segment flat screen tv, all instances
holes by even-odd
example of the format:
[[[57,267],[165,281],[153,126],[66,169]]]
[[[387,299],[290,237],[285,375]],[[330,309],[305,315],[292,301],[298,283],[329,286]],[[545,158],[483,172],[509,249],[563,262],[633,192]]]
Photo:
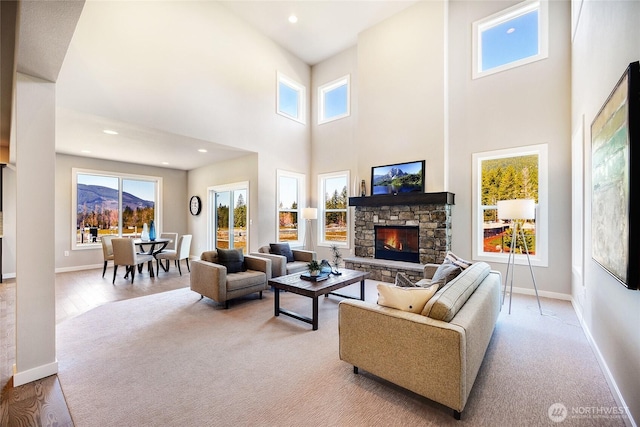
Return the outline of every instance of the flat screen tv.
[[[379,166],[372,167],[371,178],[371,195],[397,194],[419,192],[424,192],[425,184],[424,173],[425,175],[425,160],[417,161]]]

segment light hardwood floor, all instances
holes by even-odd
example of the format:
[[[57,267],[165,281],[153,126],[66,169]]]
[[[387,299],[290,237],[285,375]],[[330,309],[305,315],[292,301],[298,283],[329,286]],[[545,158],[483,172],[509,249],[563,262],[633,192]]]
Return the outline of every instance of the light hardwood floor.
[[[0,386],[2,390],[0,397],[0,427],[11,426],[52,426],[65,427],[74,425],[71,416],[68,411],[58,379],[56,375],[18,387],[13,387],[12,382],[13,365],[15,364],[15,328],[16,282],[12,278],[0,284]],[[109,302],[139,297],[189,286],[189,273],[183,260],[181,267],[183,272],[182,277],[173,263],[167,273],[160,270],[159,276],[151,278],[145,270],[137,274],[133,284],[123,278],[124,268],[120,267],[114,284],[112,284],[113,268],[109,266],[103,279],[101,269],[96,269],[56,274],[55,286],[56,308],[56,324],[76,316]]]

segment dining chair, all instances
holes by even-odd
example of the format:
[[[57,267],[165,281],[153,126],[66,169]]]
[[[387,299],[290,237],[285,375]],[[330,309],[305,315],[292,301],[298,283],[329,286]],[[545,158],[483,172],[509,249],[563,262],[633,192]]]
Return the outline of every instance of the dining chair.
[[[182,235],[178,240],[176,247],[176,250],[164,250],[156,254],[156,274],[159,274],[159,263],[163,260],[167,260],[167,266],[164,271],[168,271],[169,267],[169,260],[174,260],[180,274],[181,275],[181,270],[180,261],[185,258],[188,271],[190,272],[189,260],[192,235]]]
[[[153,267],[152,263],[154,259],[153,255],[147,254],[137,254],[136,252],[134,240],[126,238],[114,238],[111,242],[113,247],[114,263],[114,268],[113,283],[115,283],[116,274],[118,266],[122,265],[126,266],[126,271],[125,278],[130,272],[131,276],[131,283],[134,282],[136,267],[144,263],[148,263],[148,268],[152,273]]]
[[[115,235],[102,235],[101,238],[102,249],[103,251],[104,264],[102,276],[104,278],[106,271],[108,261],[113,261],[114,257],[113,252],[112,239],[118,236]]]
[[[163,232],[160,234],[160,238],[164,238],[171,239],[171,240],[163,250],[163,251],[172,250],[176,251],[176,247],[178,239],[179,234],[175,232]]]

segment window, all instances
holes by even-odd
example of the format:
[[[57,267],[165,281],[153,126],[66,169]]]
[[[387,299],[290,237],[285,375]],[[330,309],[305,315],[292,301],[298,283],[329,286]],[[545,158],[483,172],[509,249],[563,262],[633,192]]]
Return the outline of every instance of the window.
[[[207,245],[211,249],[219,248],[228,249],[242,249],[243,253],[247,253],[247,246],[249,230],[248,226],[249,218],[248,206],[249,202],[248,192],[249,184],[247,181],[221,186],[217,186],[209,189],[209,199],[213,206],[209,206],[208,210],[210,229],[216,230],[212,235],[210,232],[210,240]]]
[[[305,122],[305,112],[306,94],[305,87],[288,77],[278,72],[277,75],[277,113],[286,117],[304,124]]]
[[[295,173],[277,170],[277,195],[278,205],[277,209],[278,231],[277,242],[288,242],[291,244],[301,244],[304,233],[304,229],[301,230],[300,227],[304,228],[304,221],[300,222],[298,220],[301,216],[301,210],[304,206],[305,194],[305,179],[304,175]]]
[[[483,19],[473,23],[473,68],[472,73],[474,79],[509,69],[546,58],[548,54],[548,4],[546,0],[526,1]]]
[[[99,244],[103,235],[110,234],[126,237],[140,237],[144,223],[149,224],[153,220],[157,225],[161,216],[159,210],[162,178],[155,177],[128,175],[73,169],[73,199],[72,217],[74,236],[72,237],[73,249],[92,248]]]
[[[520,199],[534,199],[536,203],[536,219],[525,222],[523,226],[531,259],[533,265],[548,266],[547,209],[547,144],[482,153],[473,154],[473,204],[474,210],[473,233],[473,258],[491,262],[507,262],[511,238],[510,222],[497,219],[497,202],[501,200]],[[521,254],[520,249],[516,249],[515,263],[526,263],[526,256]]]
[[[348,75],[319,87],[318,91],[319,105],[319,114],[318,123],[320,124],[343,118],[350,115],[350,76]]]
[[[320,244],[328,244],[347,245],[348,241],[348,191],[349,175],[348,171],[324,174],[319,175],[319,209],[320,207],[319,224]]]

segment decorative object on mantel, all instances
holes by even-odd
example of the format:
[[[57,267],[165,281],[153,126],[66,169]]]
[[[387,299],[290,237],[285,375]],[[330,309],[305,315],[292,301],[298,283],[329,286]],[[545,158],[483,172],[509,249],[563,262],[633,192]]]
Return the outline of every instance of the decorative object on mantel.
[[[141,233],[141,240],[146,241],[150,240],[149,239],[149,234],[148,227],[147,223],[143,223],[143,229]]]
[[[511,243],[505,277],[503,296],[503,304],[504,301],[507,283],[509,279],[510,269],[511,271],[509,314],[511,310],[511,300],[515,261],[515,254],[516,242],[518,238],[522,239],[533,282],[535,292],[540,313],[542,316],[542,311],[535,279],[529,255],[526,239],[524,234],[523,225],[524,220],[531,220],[535,219],[535,200],[531,199],[515,199],[513,200],[505,200],[497,202],[498,219],[503,220],[510,220],[512,232]]]
[[[363,197],[367,196],[366,195],[366,186],[364,178],[363,180],[361,180],[360,196]]]
[[[155,227],[154,222],[153,220],[150,221],[149,232],[149,240],[154,241],[156,240],[156,231]]]

